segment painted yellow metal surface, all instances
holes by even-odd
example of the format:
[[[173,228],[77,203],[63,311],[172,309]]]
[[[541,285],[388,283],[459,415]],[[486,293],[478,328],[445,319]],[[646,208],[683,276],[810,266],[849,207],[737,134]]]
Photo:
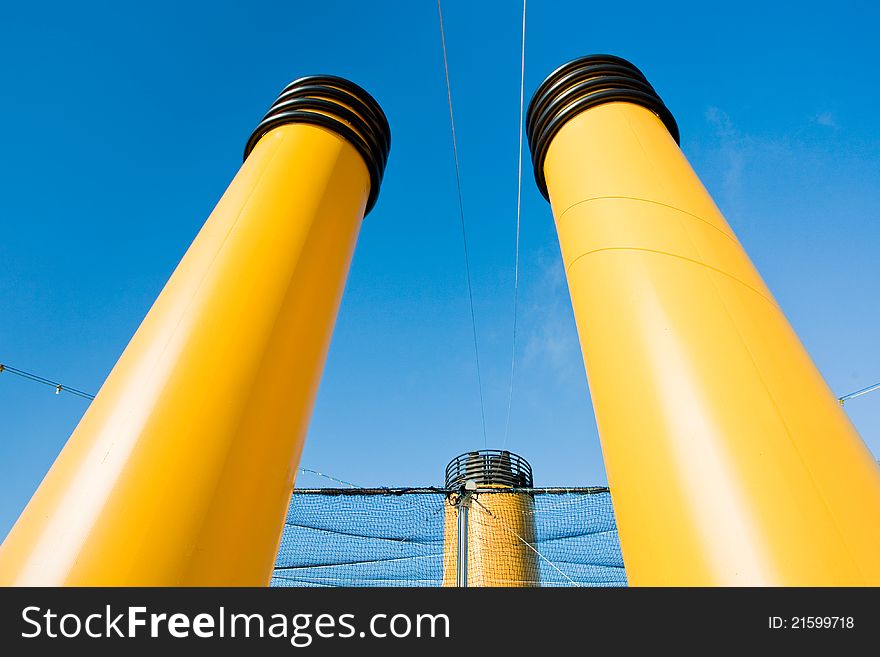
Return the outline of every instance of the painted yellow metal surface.
[[[595,106],[569,119],[551,141],[544,167],[601,440],[628,578],[631,585],[880,585],[880,473],[866,447],[830,391],[739,242],[663,124],[652,111],[625,101]]]
[[[535,544],[534,499],[530,494],[519,492],[477,492],[471,494],[468,528],[467,569],[468,587],[530,587],[539,585],[537,554],[526,543]],[[443,587],[455,587],[458,544],[457,509],[453,504],[447,502],[444,526],[444,574]]]
[[[310,414],[370,187],[370,179],[364,160],[350,143],[333,132],[312,125],[292,124],[279,126],[260,139],[173,274],[0,550],[0,585],[268,585]]]

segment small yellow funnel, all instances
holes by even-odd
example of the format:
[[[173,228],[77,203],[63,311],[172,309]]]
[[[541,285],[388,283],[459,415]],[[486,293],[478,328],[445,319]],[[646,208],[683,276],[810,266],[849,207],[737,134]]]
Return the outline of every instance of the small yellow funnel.
[[[495,587],[526,587],[539,585],[537,555],[533,548],[535,541],[534,503],[532,495],[526,490],[533,486],[531,467],[523,458],[506,451],[483,450],[460,455],[446,467],[446,489],[452,491],[447,501],[444,529],[444,586]]]

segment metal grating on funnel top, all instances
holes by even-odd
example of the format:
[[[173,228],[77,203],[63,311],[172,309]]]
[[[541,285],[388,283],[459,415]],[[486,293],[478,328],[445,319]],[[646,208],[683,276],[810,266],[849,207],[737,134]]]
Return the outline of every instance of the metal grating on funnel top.
[[[480,450],[462,454],[451,461],[446,468],[446,489],[461,489],[467,481],[474,481],[477,487],[496,486],[519,488],[529,488],[533,486],[532,469],[528,462],[521,457],[508,451],[494,450]]]

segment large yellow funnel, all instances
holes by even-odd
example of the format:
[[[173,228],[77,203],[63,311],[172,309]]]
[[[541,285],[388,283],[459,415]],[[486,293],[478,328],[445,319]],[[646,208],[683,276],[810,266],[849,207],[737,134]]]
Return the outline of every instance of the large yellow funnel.
[[[376,102],[360,87],[339,78],[316,75],[288,85],[249,140],[241,168],[142,323],[95,399],[0,549],[0,585],[264,585],[268,583],[312,407],[361,221],[376,200],[390,145],[388,122]]]
[[[638,68],[614,56],[591,56],[571,62],[550,75],[535,94],[528,111],[527,127],[537,183],[553,210],[600,435],[629,582],[638,585],[880,585],[880,472],[732,231],[680,151],[675,121]]]
[[[528,490],[533,486],[531,467],[523,458],[506,451],[482,450],[461,455],[449,463],[446,473],[446,488],[452,491],[447,501],[444,529],[444,586],[493,587],[526,587],[539,585],[538,560],[534,547],[535,539],[534,499]]]

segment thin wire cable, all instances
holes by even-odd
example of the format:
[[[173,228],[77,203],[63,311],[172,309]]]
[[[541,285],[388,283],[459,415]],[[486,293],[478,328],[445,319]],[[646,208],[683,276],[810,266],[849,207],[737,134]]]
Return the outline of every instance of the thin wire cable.
[[[336,478],[312,469],[306,468],[299,468],[300,472],[312,474],[319,476],[338,483],[344,484],[352,488],[357,489],[364,488],[354,484],[347,481]]]
[[[472,325],[474,347],[480,402],[482,429],[484,440],[484,449],[487,445],[487,437],[484,400],[478,345],[473,294],[463,206],[460,170],[451,90],[444,25],[440,0],[437,0],[440,33],[448,103],[451,129],[456,180],[461,228],[464,252],[466,275]]]
[[[65,392],[89,400],[95,400],[95,395],[83,391],[26,371],[4,364],[0,363],[0,373],[5,372],[45,385],[49,386],[55,389],[56,395]]]
[[[517,182],[516,225],[514,283],[513,316],[512,329],[511,362],[509,388],[504,435],[502,445],[502,449],[506,448],[509,432],[515,372],[518,302],[519,264],[520,248],[521,206],[522,177],[524,90],[526,19],[526,0],[523,0],[522,13],[521,71],[520,86],[518,162]]]
[[[837,399],[842,406],[845,401],[861,396],[880,389],[880,383],[878,383],[856,391],[843,396]]]

